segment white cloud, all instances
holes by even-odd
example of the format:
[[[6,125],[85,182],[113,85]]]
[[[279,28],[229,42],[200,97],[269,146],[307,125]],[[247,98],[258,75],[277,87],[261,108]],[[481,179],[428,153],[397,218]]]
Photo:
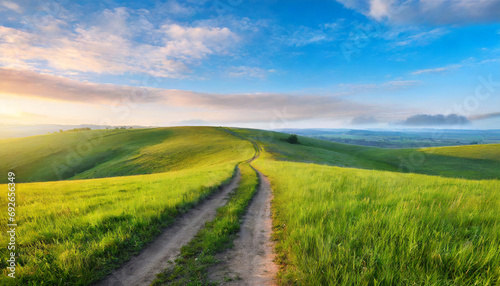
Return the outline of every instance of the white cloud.
[[[429,73],[437,73],[449,71],[458,69],[462,67],[464,65],[458,64],[453,64],[455,65],[450,65],[448,66],[435,68],[418,70],[411,73],[414,75]]]
[[[484,64],[495,63],[500,62],[500,58],[491,58],[493,59],[488,59],[480,61],[479,64]]]
[[[407,46],[411,45],[413,46],[418,45],[420,46],[429,44],[432,41],[440,38],[449,32],[445,29],[441,28],[436,28],[426,31],[419,31],[415,33],[411,33],[406,35],[402,32],[395,40],[394,45],[399,46]]]
[[[345,91],[341,94],[355,94],[374,91],[393,90],[415,86],[422,84],[420,81],[410,80],[392,80],[394,81],[389,81],[381,83],[375,84],[376,83],[370,84],[338,84],[339,87]]]
[[[447,65],[442,67],[433,68],[417,70],[411,73],[411,74],[415,75],[429,73],[437,73],[450,71],[457,70],[463,68],[467,68],[476,67],[480,65],[500,62],[500,58],[488,58],[480,60],[477,59],[473,57],[471,57],[461,61],[460,63]]]
[[[301,26],[295,30],[288,36],[282,39],[286,44],[292,46],[300,47],[330,40],[329,36],[321,29],[313,29],[305,26]]]
[[[369,14],[373,17],[377,19],[378,19],[382,18],[386,16],[390,8],[393,1],[381,0],[371,0]]]
[[[189,66],[213,54],[228,54],[229,47],[238,41],[238,37],[228,28],[220,27],[190,27],[172,23],[166,24],[156,29],[146,20],[131,23],[129,11],[123,7],[112,10],[104,10],[101,19],[106,19],[89,27],[78,25],[72,30],[66,23],[58,19],[53,18],[40,28],[39,32],[28,32],[17,29],[0,26],[0,63],[4,66],[8,67],[40,69],[46,66],[57,70],[73,72],[119,74],[127,72],[136,73],[147,73],[161,77],[181,77],[190,71]],[[141,37],[145,39],[136,40]]]
[[[228,41],[236,40],[239,38],[227,28],[185,27],[175,24],[169,24],[167,25],[163,25],[160,30],[164,31],[165,37],[165,46],[161,49],[166,55],[170,57],[186,59],[186,60],[203,58],[210,54],[215,53],[222,54],[226,52],[227,44]]]
[[[398,24],[426,23],[435,24],[458,24],[488,22],[496,21],[500,20],[500,1],[494,0],[390,0],[336,0],[345,6],[380,21],[385,20]]]
[[[162,2],[156,7],[155,12],[161,14],[171,15],[188,16],[192,15],[196,12],[194,8],[184,4],[182,4],[177,1],[173,0],[168,0],[170,1]]]
[[[11,1],[4,0],[0,1],[0,6],[2,6],[8,9],[16,12],[20,14],[21,13],[23,12],[23,9],[16,3],[12,1]]]
[[[398,88],[403,87],[407,87],[419,85],[420,83],[419,81],[411,80],[397,80],[393,81],[390,81],[382,84],[381,86],[386,87]]]
[[[274,70],[266,70],[256,67],[243,66],[240,66],[236,67],[231,67],[228,72],[229,76],[233,77],[254,78],[265,78],[268,73],[270,72],[274,72]]]

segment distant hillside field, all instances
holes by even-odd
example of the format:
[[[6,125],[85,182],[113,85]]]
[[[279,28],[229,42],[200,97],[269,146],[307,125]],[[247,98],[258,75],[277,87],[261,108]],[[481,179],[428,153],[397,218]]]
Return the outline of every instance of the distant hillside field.
[[[389,130],[360,130],[338,129],[283,129],[274,131],[289,133],[294,133],[298,135],[335,142],[349,144],[386,148],[413,148],[447,146],[453,146],[477,144],[496,144],[500,143],[500,130],[472,130],[450,129],[422,129]]]
[[[443,147],[429,148],[419,149],[423,152],[438,155],[442,155],[451,157],[455,157],[471,159],[477,159],[495,161],[500,162],[500,144],[488,144],[484,145],[459,146],[449,147]]]
[[[442,147],[419,149],[386,149],[344,144],[299,136],[300,144],[289,144],[284,140],[290,135],[276,132],[251,129],[232,129],[240,135],[253,140],[259,141],[273,159],[280,160],[325,164],[335,166],[360,168],[367,169],[417,173],[450,177],[473,179],[500,179],[500,163],[499,144],[476,145],[451,147]]]

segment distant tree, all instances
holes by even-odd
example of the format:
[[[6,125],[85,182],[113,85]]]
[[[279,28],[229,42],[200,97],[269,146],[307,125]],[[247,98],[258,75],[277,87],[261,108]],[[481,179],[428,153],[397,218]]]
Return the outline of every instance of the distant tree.
[[[298,138],[298,136],[294,134],[292,134],[287,138],[287,142],[293,144],[300,144]]]

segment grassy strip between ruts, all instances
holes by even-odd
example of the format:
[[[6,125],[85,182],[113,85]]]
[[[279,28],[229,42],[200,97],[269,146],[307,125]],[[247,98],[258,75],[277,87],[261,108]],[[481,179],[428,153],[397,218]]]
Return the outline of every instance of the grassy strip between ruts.
[[[256,172],[252,169],[248,163],[243,163],[239,165],[241,173],[241,181],[236,191],[225,206],[218,209],[216,218],[206,224],[204,228],[200,230],[193,240],[183,247],[174,267],[166,269],[164,272],[159,274],[152,285],[209,285],[207,268],[216,263],[215,254],[231,246],[234,239],[239,230],[242,216],[244,215],[249,204],[259,184],[259,180]]]

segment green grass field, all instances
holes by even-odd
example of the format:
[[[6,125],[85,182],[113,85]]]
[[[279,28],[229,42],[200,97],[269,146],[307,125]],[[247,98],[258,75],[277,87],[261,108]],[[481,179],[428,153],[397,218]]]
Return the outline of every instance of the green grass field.
[[[16,272],[18,285],[53,285],[61,281],[84,285],[101,277],[140,249],[147,242],[160,233],[161,229],[171,223],[174,217],[183,212],[202,199],[231,177],[234,169],[234,165],[228,164],[221,166],[196,170],[186,170],[159,174],[77,181],[33,183],[19,184],[17,192],[18,247],[19,265]],[[6,225],[2,223],[0,230],[2,232],[1,243],[7,246]],[[1,259],[3,274],[0,280],[0,285],[7,280],[5,259]],[[7,221],[6,212],[1,212],[0,217],[2,221]],[[7,257],[7,249],[3,248],[0,253],[3,257]],[[6,197],[1,197],[0,204],[7,205]],[[0,188],[7,188],[4,184]]]
[[[300,145],[286,142],[287,134],[251,129],[202,127],[169,128],[67,132],[22,138],[0,140],[0,183],[7,183],[7,171],[16,172],[19,261],[17,269],[18,285],[62,285],[62,281],[78,285],[88,285],[119,265],[153,238],[180,213],[190,208],[230,178],[236,165],[249,160],[260,150],[261,157],[251,164],[271,179],[275,197],[273,203],[275,234],[281,270],[278,277],[283,285],[500,285],[500,144],[414,149],[385,149],[342,144],[299,136]],[[246,165],[242,169],[250,179],[242,180],[239,193],[220,212],[220,216],[203,230],[184,250],[184,267],[176,269],[178,276],[165,275],[162,282],[196,278],[203,282],[203,274],[213,252],[230,244],[246,205],[253,192],[250,168]],[[7,244],[6,224],[0,226],[0,243]],[[6,284],[6,259],[1,262],[3,273],[0,284]],[[7,211],[0,213],[0,219],[7,221]],[[2,196],[0,204],[7,206],[7,196]],[[7,248],[2,248],[0,255],[7,258]],[[0,188],[7,190],[7,184],[0,184]]]
[[[281,284],[286,285],[498,285],[500,281],[500,220],[498,213],[500,206],[500,184],[499,180],[481,181],[443,178],[432,176],[341,168],[302,163],[280,162],[265,159],[256,161],[255,166],[270,178],[275,196],[273,203],[275,232],[278,253],[283,268],[279,276]]]
[[[53,285],[63,281],[73,284],[86,285],[102,276],[128,258],[153,238],[178,215],[201,200],[231,177],[237,164],[254,156],[254,145],[215,128],[172,128],[170,129],[146,130],[104,131],[107,135],[97,140],[99,131],[86,131],[94,134],[64,133],[30,137],[13,144],[12,139],[0,141],[5,146],[26,148],[18,156],[2,154],[8,163],[19,159],[21,163],[12,169],[16,172],[16,182],[23,181],[23,175],[48,180],[53,179],[53,174],[49,171],[24,166],[37,163],[64,160],[64,152],[49,153],[52,144],[63,151],[65,144],[75,148],[82,142],[101,141],[83,160],[91,160],[102,155],[106,160],[64,181],[17,184],[16,198],[17,204],[16,214],[19,256],[16,282],[20,285]],[[157,174],[82,180],[76,178],[103,177],[139,173],[150,173],[161,172]],[[0,228],[2,234],[0,242],[7,246],[6,225],[2,224]],[[1,261],[3,273],[0,283],[7,283],[6,260]],[[129,149],[117,155],[107,153],[106,148]],[[7,212],[1,212],[0,217],[2,221],[7,221]],[[0,204],[7,206],[7,197],[0,197]],[[7,257],[7,248],[1,250],[2,257]],[[36,139],[45,142],[37,148]],[[0,188],[7,190],[7,185],[0,185]]]
[[[254,153],[251,143],[231,135],[221,129],[208,127],[177,127],[173,128],[139,129],[135,130],[100,130],[73,132],[67,132],[21,138],[0,140],[0,157],[2,161],[0,168],[0,174],[15,171],[19,182],[28,182],[51,181],[65,179],[84,179],[156,173],[191,168],[195,168],[231,162],[235,165],[241,161],[252,157]],[[6,183],[8,179],[4,176],[0,178],[0,183]]]

